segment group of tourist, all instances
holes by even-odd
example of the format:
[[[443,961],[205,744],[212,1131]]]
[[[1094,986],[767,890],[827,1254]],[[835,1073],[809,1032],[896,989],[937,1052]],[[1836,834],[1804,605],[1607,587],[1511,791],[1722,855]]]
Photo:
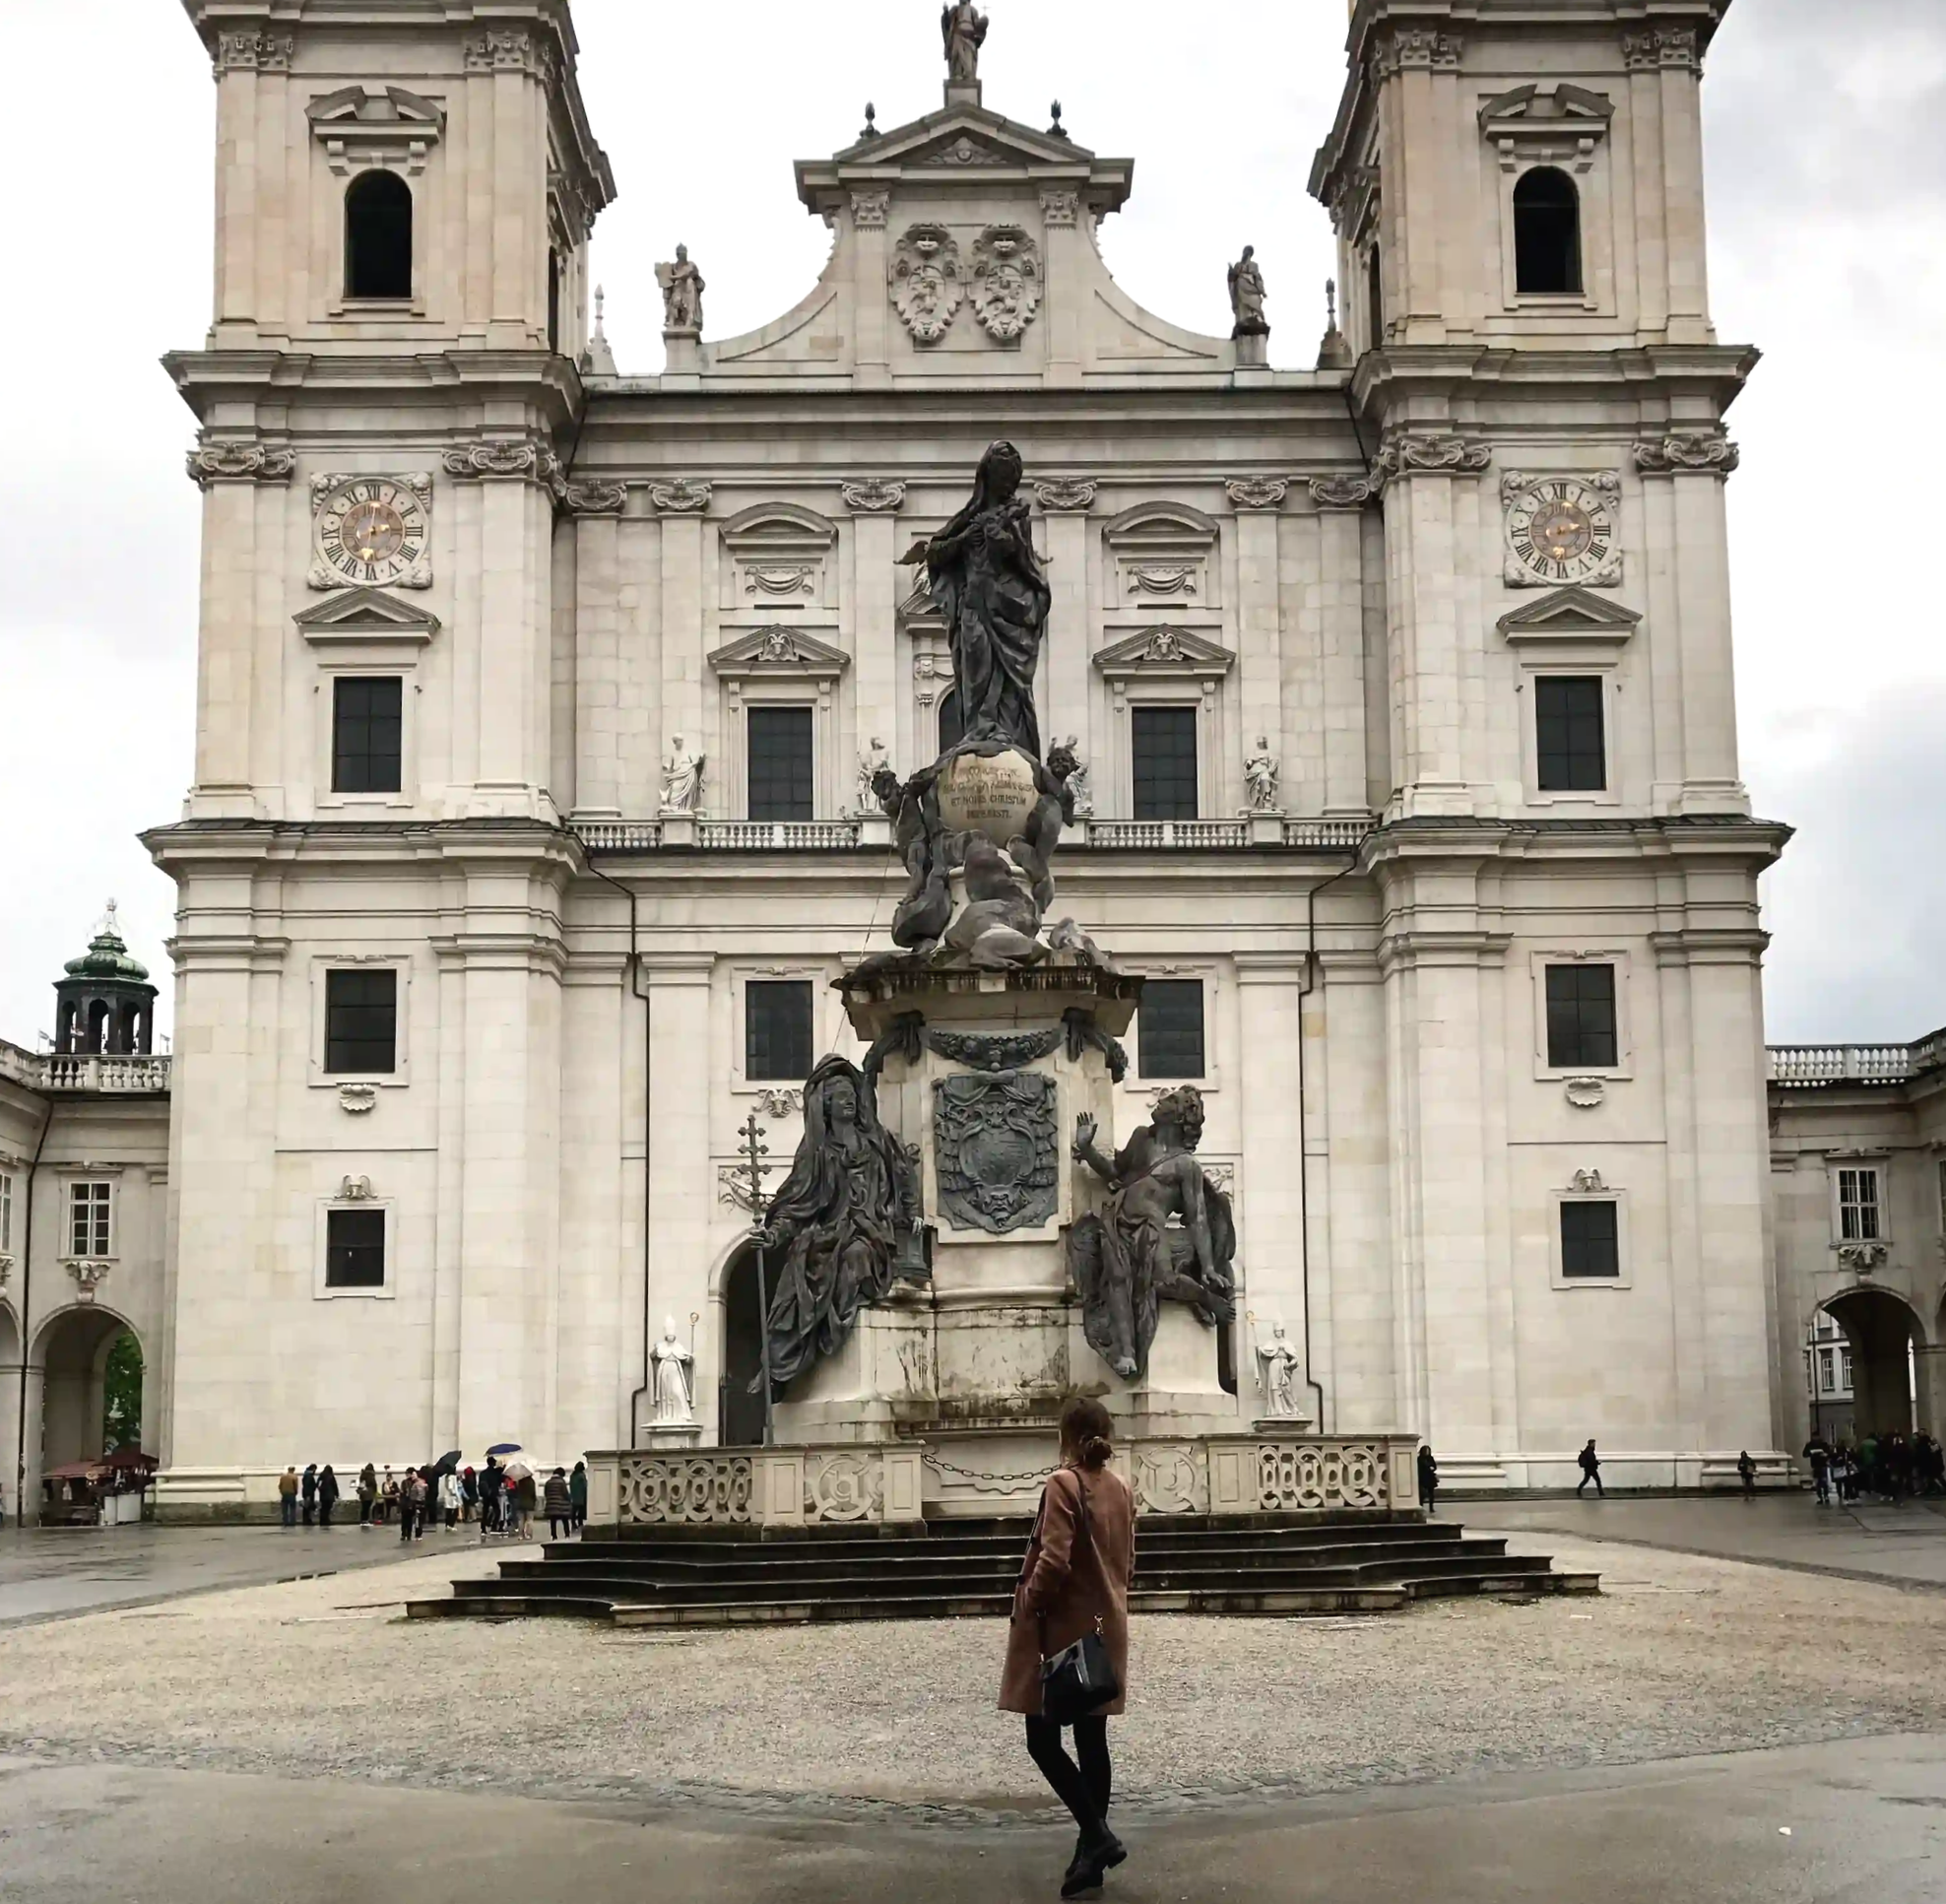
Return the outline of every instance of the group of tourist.
[[[388,1464],[381,1472],[368,1462],[360,1471],[355,1488],[360,1529],[398,1525],[402,1542],[422,1538],[428,1525],[441,1525],[450,1533],[477,1520],[483,1534],[532,1540],[535,1516],[544,1501],[552,1539],[580,1532],[586,1521],[588,1486],[585,1463],[577,1462],[571,1473],[557,1466],[539,1490],[531,1468],[507,1465],[488,1455],[484,1470],[442,1464],[396,1473]],[[282,1526],[330,1529],[343,1489],[332,1466],[312,1463],[300,1473],[290,1465],[278,1481]]]
[[[1930,1434],[1894,1432],[1881,1435],[1866,1434],[1854,1445],[1842,1437],[1834,1444],[1815,1432],[1802,1451],[1809,1468],[1818,1503],[1850,1502],[1866,1498],[1895,1503],[1914,1497],[1946,1493],[1946,1448]]]

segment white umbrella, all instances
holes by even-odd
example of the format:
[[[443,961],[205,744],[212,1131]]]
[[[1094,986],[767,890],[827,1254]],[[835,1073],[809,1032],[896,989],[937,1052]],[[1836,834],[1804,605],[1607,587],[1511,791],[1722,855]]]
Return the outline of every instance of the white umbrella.
[[[524,1478],[532,1477],[534,1471],[525,1463],[516,1461],[506,1464],[504,1471],[508,1477],[516,1482]]]

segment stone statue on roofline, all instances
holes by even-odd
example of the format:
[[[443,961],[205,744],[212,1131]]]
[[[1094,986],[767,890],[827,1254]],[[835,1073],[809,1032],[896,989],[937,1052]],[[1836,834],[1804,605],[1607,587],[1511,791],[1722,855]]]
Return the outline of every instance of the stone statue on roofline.
[[[1270,329],[1265,310],[1266,292],[1261,269],[1256,262],[1254,246],[1246,244],[1240,260],[1228,269],[1228,283],[1234,320],[1233,338],[1267,337]]]
[[[956,0],[942,9],[941,28],[950,84],[971,85],[977,83],[980,52],[989,31],[990,21],[970,0]]]
[[[665,333],[700,334],[703,324],[702,295],[707,286],[699,271],[690,261],[686,245],[678,243],[675,262],[656,265],[656,277],[665,298]]]

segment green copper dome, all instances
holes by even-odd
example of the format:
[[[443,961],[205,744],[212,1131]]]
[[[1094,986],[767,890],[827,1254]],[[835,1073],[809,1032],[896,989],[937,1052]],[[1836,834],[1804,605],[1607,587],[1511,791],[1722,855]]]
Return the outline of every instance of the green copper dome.
[[[119,934],[115,903],[110,901],[105,915],[84,955],[66,962],[65,970],[69,977],[81,979],[107,979],[144,984],[149,978],[148,968],[129,954],[125,942]]]

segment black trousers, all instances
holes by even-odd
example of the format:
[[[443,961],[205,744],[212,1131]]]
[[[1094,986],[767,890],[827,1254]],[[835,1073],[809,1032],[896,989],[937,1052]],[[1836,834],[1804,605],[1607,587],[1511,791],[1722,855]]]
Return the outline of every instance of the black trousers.
[[[1604,1488],[1598,1472],[1585,1472],[1582,1479],[1576,1490],[1578,1497],[1583,1495],[1587,1486],[1591,1482],[1596,1488],[1598,1496],[1606,1498]]]
[[[1032,1715],[1025,1720],[1027,1748],[1038,1769],[1070,1811],[1083,1834],[1092,1837],[1104,1828],[1112,1797],[1112,1770],[1107,1741],[1107,1718],[1098,1715],[1073,1721],[1077,1764],[1064,1748],[1060,1724]]]

